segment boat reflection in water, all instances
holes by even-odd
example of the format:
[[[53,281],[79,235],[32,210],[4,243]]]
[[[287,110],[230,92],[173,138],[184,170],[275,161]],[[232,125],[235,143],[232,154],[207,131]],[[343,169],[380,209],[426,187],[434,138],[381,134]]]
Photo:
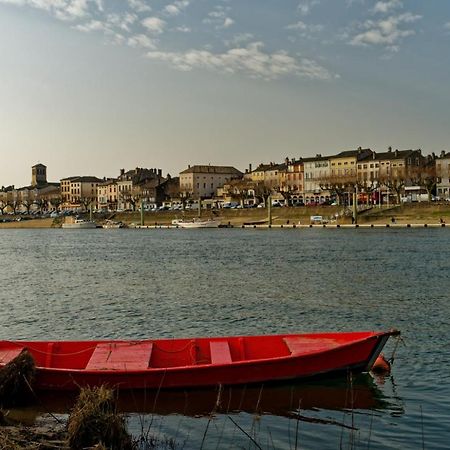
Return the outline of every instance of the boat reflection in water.
[[[208,415],[212,413],[223,414],[245,412],[290,417],[298,410],[312,410],[316,409],[333,410],[365,410],[384,409],[388,406],[388,402],[376,385],[371,375],[363,374],[353,379],[351,383],[344,378],[306,383],[296,383],[257,385],[204,389],[154,390],[118,391],[118,408],[120,412],[165,415],[177,414],[191,417]],[[38,406],[28,410],[28,414],[35,415],[45,412],[65,414],[71,409],[76,398],[76,393],[47,392],[38,392],[39,400]]]

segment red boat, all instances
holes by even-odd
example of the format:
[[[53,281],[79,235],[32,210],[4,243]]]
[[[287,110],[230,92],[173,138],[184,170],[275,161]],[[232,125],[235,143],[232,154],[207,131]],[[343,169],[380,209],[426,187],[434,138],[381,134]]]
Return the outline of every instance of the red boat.
[[[26,349],[32,354],[37,367],[36,388],[48,390],[73,390],[83,386],[99,386],[104,384],[121,389],[179,388],[269,382],[321,376],[350,371],[357,373],[370,370],[375,360],[390,336],[399,335],[398,331],[383,332],[318,333],[308,334],[173,339],[126,341],[122,340],[108,341],[0,341],[0,367],[6,364]]]

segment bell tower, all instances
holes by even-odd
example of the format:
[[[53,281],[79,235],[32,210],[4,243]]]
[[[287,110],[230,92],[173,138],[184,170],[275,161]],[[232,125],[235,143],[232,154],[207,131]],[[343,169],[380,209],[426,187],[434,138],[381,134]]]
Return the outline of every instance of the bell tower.
[[[32,176],[31,185],[33,186],[37,186],[42,185],[47,183],[47,167],[42,164],[38,164],[32,167]]]

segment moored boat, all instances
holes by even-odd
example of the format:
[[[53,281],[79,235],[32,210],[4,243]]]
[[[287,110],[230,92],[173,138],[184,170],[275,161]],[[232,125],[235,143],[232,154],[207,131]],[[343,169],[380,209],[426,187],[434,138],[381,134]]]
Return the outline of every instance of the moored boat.
[[[97,228],[97,224],[95,222],[82,219],[76,219],[72,222],[66,222],[62,224],[62,228],[67,229],[92,229]]]
[[[102,228],[107,229],[113,229],[124,228],[125,226],[123,222],[110,220],[107,220],[103,223]]]
[[[220,220],[211,219],[205,220],[199,219],[195,219],[188,221],[175,219],[172,223],[174,225],[183,228],[218,228],[220,224]]]
[[[122,340],[106,341],[0,341],[0,367],[6,364],[26,349],[33,357],[37,366],[36,389],[75,390],[82,386],[99,386],[105,384],[119,389],[186,388],[220,385],[237,385],[298,379],[306,379],[351,371],[355,374],[369,370],[390,336],[399,335],[398,331],[382,332],[317,333],[307,334],[170,339],[126,341]]]

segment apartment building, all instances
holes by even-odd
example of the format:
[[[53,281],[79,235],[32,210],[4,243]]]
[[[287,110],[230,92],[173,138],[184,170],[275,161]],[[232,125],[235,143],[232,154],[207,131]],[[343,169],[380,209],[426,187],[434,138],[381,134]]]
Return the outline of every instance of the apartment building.
[[[330,201],[331,197],[331,194],[329,190],[324,188],[323,181],[329,179],[331,172],[330,157],[325,157],[318,153],[314,158],[302,158],[304,175],[304,199],[305,203],[322,203]]]
[[[243,173],[233,167],[229,166],[197,165],[190,166],[179,174],[180,194],[185,197],[196,198],[210,198],[214,196],[218,188],[221,188],[228,182],[235,179],[240,179],[243,177]]]
[[[78,210],[87,209],[91,206],[94,210],[98,208],[97,197],[97,186],[105,180],[103,180],[94,176],[75,176],[61,179],[60,183],[61,187],[61,209],[69,210],[67,209]]]
[[[438,182],[436,187],[436,191],[438,198],[450,200],[450,152],[442,151],[439,157],[435,160],[436,168],[436,173],[438,178]]]

